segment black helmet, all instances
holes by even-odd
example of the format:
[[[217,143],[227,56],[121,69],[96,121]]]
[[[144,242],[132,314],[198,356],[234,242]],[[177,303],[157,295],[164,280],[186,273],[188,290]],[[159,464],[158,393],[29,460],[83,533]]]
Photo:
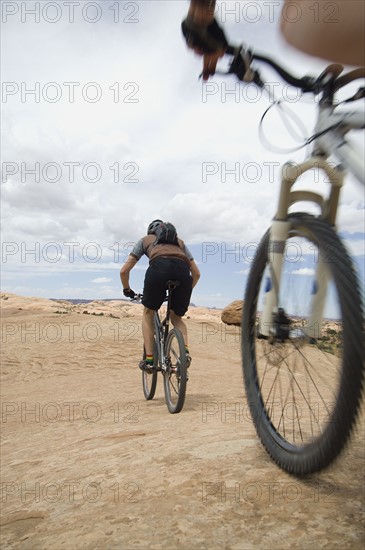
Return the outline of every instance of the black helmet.
[[[162,220],[158,219],[156,219],[150,223],[147,230],[147,234],[155,234],[155,233],[157,229],[163,222]]]

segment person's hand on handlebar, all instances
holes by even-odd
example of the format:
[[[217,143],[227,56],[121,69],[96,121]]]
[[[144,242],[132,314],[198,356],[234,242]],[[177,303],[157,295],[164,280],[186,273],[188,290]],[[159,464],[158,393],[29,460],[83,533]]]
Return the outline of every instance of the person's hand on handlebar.
[[[210,76],[214,75],[218,61],[225,53],[228,44],[224,32],[218,24],[214,17],[214,8],[215,2],[207,2],[203,4],[192,0],[187,17],[182,23],[181,28],[187,44],[189,48],[199,55],[203,55],[203,70],[202,75],[204,80],[208,80]]]
[[[321,11],[317,22],[314,22],[313,11],[313,5],[307,0],[283,0],[280,27],[282,37],[293,47],[305,53],[325,60],[347,65],[352,65],[361,67],[365,65],[365,37],[364,26],[365,2],[360,0],[337,0],[335,16],[328,25],[329,19],[326,15],[326,3],[319,1],[317,8]],[[197,53],[204,56],[203,69],[203,77],[205,81],[215,73],[218,59],[223,56],[227,48],[227,42],[223,31],[215,21],[214,15],[216,0],[191,0],[187,17],[182,24],[182,29],[188,46]],[[296,17],[299,9],[300,17]]]
[[[136,293],[131,289],[130,288],[126,288],[124,289],[123,290],[123,295],[127,297],[133,299],[136,297]]]

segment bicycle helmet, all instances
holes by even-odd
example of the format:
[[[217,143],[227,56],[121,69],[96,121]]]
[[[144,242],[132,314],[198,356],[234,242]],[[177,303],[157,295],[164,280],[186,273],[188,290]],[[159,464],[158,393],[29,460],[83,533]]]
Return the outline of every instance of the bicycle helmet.
[[[147,230],[147,234],[155,234],[155,233],[157,229],[163,222],[162,220],[158,219],[156,219],[150,223]]]

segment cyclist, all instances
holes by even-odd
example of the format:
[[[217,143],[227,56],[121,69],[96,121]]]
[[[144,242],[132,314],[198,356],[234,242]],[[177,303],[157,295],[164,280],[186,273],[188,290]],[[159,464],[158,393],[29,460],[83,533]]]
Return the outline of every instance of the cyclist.
[[[142,302],[144,306],[142,326],[142,330],[146,354],[146,358],[139,365],[142,370],[149,370],[153,365],[153,313],[160,308],[166,296],[166,281],[171,280],[177,280],[181,283],[175,289],[172,294],[171,321],[182,333],[184,338],[189,364],[191,359],[189,354],[187,328],[182,318],[188,309],[192,290],[200,278],[200,273],[191,253],[182,240],[176,237],[174,243],[170,242],[161,244],[156,242],[158,230],[165,223],[161,220],[157,219],[151,222],[147,229],[147,235],[143,237],[137,242],[120,271],[120,276],[125,296],[133,299],[136,293],[129,287],[129,278],[130,272],[142,256],[146,255],[150,261],[145,276]],[[171,227],[175,229],[171,224],[167,224]]]
[[[276,328],[276,337],[278,341],[285,342],[289,335],[290,326],[292,322],[290,318],[286,314],[283,308],[279,307],[276,315],[274,321]]]
[[[307,0],[284,0],[281,16],[280,29],[285,40],[294,47],[310,55],[345,64],[361,66],[365,65],[365,41],[364,36],[365,4],[364,0],[339,0],[329,3],[324,0],[317,2],[317,14],[314,10],[313,4]],[[219,26],[214,16],[216,0],[191,0],[187,16],[182,25],[182,30],[188,46],[203,57],[203,79],[206,80],[215,73],[217,62],[224,54],[228,44],[223,31]]]

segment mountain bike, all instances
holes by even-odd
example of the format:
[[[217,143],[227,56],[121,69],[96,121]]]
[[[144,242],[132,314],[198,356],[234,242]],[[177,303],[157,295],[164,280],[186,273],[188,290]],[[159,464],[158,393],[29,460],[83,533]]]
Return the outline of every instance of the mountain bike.
[[[163,377],[165,398],[168,409],[171,413],[179,413],[182,409],[184,404],[188,377],[187,371],[188,365],[188,359],[184,339],[180,330],[176,328],[170,329],[171,299],[173,290],[179,285],[179,281],[171,281],[166,282],[167,296],[166,300],[167,302],[166,313],[164,318],[159,311],[155,311],[153,316],[154,330],[154,363],[152,367],[142,371],[142,383],[144,395],[147,400],[153,399],[156,389],[158,372],[161,372]],[[146,359],[145,348],[143,351],[143,358]]]
[[[346,85],[365,76],[365,68],[359,68],[343,74],[343,66],[336,64],[329,65],[318,77],[297,78],[269,57],[230,46],[227,51],[233,58],[226,74],[233,74],[242,82],[252,82],[265,90],[265,83],[255,65],[265,63],[275,70],[285,82],[305,93],[310,93],[317,97],[317,120],[312,136],[305,141],[312,146],[309,158],[299,165],[289,161],[282,167],[281,184],[277,210],[270,227],[261,240],[251,267],[245,292],[242,322],[242,354],[244,383],[249,407],[258,436],[270,456],[281,468],[295,475],[303,475],[318,471],[331,464],[348,442],[360,408],[364,375],[364,341],[362,300],[357,273],[351,259],[336,229],[336,214],[346,171],[351,172],[364,187],[364,154],[345,135],[351,130],[365,128],[364,112],[342,110],[335,94]],[[329,184],[328,194],[293,188],[302,175],[311,170],[320,170]],[[360,88],[343,102],[348,104],[365,97],[365,88]],[[308,208],[297,213],[298,203],[315,204],[316,214],[308,214]]]

